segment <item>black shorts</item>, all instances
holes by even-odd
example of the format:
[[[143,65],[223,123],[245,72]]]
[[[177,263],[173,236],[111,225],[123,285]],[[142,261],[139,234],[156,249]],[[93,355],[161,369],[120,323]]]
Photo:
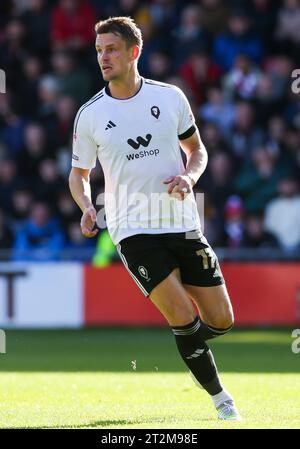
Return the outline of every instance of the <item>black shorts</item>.
[[[190,232],[158,234],[139,234],[123,239],[117,246],[121,259],[127,269],[142,291],[147,297],[151,293],[152,289],[167,277],[175,268],[179,268],[181,277],[182,283],[198,286],[207,287],[221,285],[224,281],[217,257],[204,236],[194,230]]]

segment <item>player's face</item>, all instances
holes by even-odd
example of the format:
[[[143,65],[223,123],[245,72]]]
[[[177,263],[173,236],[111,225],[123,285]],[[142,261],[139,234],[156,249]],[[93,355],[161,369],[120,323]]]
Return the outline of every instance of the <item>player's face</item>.
[[[109,81],[123,78],[129,71],[134,60],[132,47],[127,48],[126,43],[121,37],[111,33],[106,33],[97,35],[95,44],[96,48],[98,61],[104,81]]]

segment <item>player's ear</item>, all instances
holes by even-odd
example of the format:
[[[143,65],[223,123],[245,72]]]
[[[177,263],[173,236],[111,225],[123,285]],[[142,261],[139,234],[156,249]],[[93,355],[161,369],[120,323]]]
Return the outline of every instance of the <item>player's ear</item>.
[[[136,45],[135,44],[132,48],[132,59],[135,60],[138,58],[139,54],[139,47]]]

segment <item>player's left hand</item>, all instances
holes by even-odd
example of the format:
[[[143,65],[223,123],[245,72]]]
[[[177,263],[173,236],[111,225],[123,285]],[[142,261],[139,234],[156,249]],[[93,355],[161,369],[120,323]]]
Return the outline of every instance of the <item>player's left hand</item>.
[[[168,184],[168,193],[172,196],[176,198],[181,201],[183,201],[188,194],[192,191],[192,184],[191,180],[189,176],[183,175],[179,175],[175,176],[172,176],[163,181],[164,184]]]

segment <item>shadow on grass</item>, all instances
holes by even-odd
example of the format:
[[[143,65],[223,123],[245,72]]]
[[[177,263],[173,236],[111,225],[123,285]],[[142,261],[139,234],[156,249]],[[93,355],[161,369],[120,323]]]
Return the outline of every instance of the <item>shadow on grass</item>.
[[[0,354],[0,372],[122,372],[133,372],[133,364],[137,365],[135,372],[186,372],[186,368],[178,354],[173,336],[167,328],[96,328],[92,329],[70,330],[6,330],[6,337],[7,345],[6,354]],[[291,346],[292,341],[289,330],[272,330],[266,331],[246,331],[236,330],[218,339],[208,342],[213,351],[219,370],[223,372],[259,372],[298,373],[300,355],[292,353]]]
[[[150,419],[152,418],[148,419],[146,420],[148,421],[135,419],[136,420],[100,420],[74,426],[60,426],[62,427],[57,426],[56,428],[106,428],[112,426],[116,428],[119,426],[130,425],[134,426],[135,425],[144,424],[142,423],[149,425],[149,424],[153,424],[162,423],[162,421],[157,419]],[[48,427],[44,427],[42,428],[46,428]]]
[[[131,420],[122,420],[118,419],[114,420],[99,420],[81,424],[76,425],[66,425],[48,426],[28,427],[25,428],[29,429],[95,429],[104,429],[113,425],[112,430],[117,429],[118,431],[118,426],[124,426],[133,425],[132,429],[136,429],[134,426],[143,424],[148,426],[158,424],[162,425],[164,424],[168,425],[173,422],[169,418],[166,423],[163,419],[155,418],[148,418],[141,420],[137,419]],[[217,419],[211,418],[205,418],[197,420],[200,422],[207,422],[218,421]],[[178,418],[174,419],[174,423],[178,423]]]

